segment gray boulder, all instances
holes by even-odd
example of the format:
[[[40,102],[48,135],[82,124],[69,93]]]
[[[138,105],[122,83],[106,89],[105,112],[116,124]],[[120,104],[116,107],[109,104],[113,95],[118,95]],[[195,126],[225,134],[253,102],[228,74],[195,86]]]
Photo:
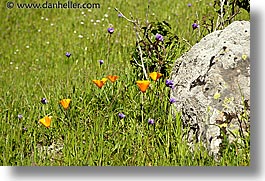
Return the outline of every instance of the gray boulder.
[[[174,88],[169,95],[178,101],[174,104],[176,108],[182,115],[183,126],[189,130],[185,137],[192,147],[194,142],[202,141],[209,151],[209,153],[215,156],[220,156],[220,150],[224,141],[233,142],[242,142],[242,137],[249,135],[250,117],[250,26],[250,22],[246,21],[235,21],[224,29],[216,31],[206,36],[198,43],[193,46],[188,52],[184,54],[176,61],[171,74],[171,78],[174,82]]]

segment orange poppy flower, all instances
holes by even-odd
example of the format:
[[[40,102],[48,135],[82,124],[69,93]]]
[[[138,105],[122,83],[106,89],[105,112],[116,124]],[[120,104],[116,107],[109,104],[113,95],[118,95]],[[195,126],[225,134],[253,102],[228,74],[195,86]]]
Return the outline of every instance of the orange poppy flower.
[[[114,75],[110,75],[106,77],[113,83],[120,77],[115,75]]]
[[[150,81],[144,80],[142,81],[136,81],[137,85],[141,91],[142,92],[144,93],[147,89],[149,87]]]
[[[49,116],[45,116],[45,117],[39,120],[39,122],[43,124],[46,128],[49,128],[51,123],[51,118],[53,117]]]
[[[156,81],[161,77],[162,77],[163,74],[162,74],[158,72],[153,72],[149,74],[150,77],[155,81]]]
[[[101,89],[108,79],[107,78],[103,78],[100,80],[92,80],[93,84],[94,83]]]
[[[64,109],[68,109],[69,108],[71,99],[62,99],[60,102],[60,103],[63,107]]]

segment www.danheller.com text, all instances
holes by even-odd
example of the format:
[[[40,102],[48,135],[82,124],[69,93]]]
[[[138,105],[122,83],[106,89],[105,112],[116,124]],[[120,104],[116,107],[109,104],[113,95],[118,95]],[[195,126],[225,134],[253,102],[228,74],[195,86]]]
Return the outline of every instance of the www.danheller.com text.
[[[99,3],[79,2],[75,2],[69,1],[63,2],[59,1],[55,2],[51,2],[45,1],[47,2],[39,3],[17,3],[17,7],[20,8],[29,8],[46,9],[53,9],[51,8],[60,9],[69,9],[82,8],[86,9],[95,8],[100,8],[100,4]]]

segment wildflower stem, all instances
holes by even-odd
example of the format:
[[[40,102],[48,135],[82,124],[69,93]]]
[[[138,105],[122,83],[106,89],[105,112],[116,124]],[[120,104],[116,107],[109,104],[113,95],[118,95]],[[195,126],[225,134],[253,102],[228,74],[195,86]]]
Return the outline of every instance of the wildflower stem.
[[[136,37],[137,42],[139,42],[141,39],[138,32],[137,31],[136,27],[138,27],[139,30],[141,30],[141,28],[137,22],[136,20],[131,20],[129,19],[120,12],[122,11],[120,11],[115,7],[114,9],[120,14],[122,14],[122,17],[129,22],[133,23],[135,27]],[[138,64],[141,68],[142,67],[145,78],[146,79],[148,78],[144,64],[143,58],[143,54],[140,46],[138,43],[139,54],[140,53],[141,64],[139,64],[135,59],[137,66]],[[150,3],[149,1],[148,3]],[[147,12],[148,14],[148,11]]]
[[[200,34],[200,28],[198,28],[197,39],[198,42],[201,32]],[[199,26],[200,22],[199,24],[199,18],[197,10],[196,12],[197,22]]]
[[[108,59],[109,61],[110,48],[110,39],[111,35],[110,33],[108,40],[108,47],[107,58],[107,62],[109,62]]]
[[[43,88],[39,82],[38,84],[40,87],[45,98],[47,98],[46,94],[45,93]]]
[[[143,56],[142,50],[139,44],[138,43],[138,47],[140,55],[141,63],[141,67],[142,67],[145,78],[146,79],[148,79],[147,73],[144,65]],[[139,37],[138,33],[137,34]]]
[[[218,19],[217,17],[215,31],[219,28],[220,24],[222,29],[225,27],[223,27],[224,25],[224,16],[223,18],[224,14],[224,6],[225,0],[220,0],[220,13],[218,15]],[[220,19],[220,23],[219,21]]]
[[[122,11],[119,11],[116,7],[114,8],[118,13],[122,14],[122,17],[128,21],[134,24],[136,24],[136,21],[131,20],[127,18],[127,17],[123,15],[124,14],[120,12]]]
[[[108,101],[108,104],[110,102],[108,98],[108,94],[107,96],[106,91],[103,90],[105,96],[107,101]]]
[[[141,63],[140,65],[137,60],[133,57],[134,60],[137,65],[141,67]]]
[[[144,121],[143,115],[144,113],[144,95],[142,92],[141,97],[141,112],[142,124]]]

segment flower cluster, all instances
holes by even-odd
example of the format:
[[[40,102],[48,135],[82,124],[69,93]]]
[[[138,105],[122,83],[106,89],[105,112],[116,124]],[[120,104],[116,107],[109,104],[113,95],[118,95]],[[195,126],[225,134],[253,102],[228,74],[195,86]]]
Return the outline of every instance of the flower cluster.
[[[100,90],[106,84],[108,80],[112,83],[114,83],[118,80],[119,76],[115,75],[107,75],[107,76],[100,79],[93,79],[92,81]],[[136,84],[141,92],[145,93],[150,86],[151,82],[148,80],[138,80],[137,79]],[[50,128],[52,120],[52,116],[47,115],[45,116],[38,121],[47,128]],[[59,102],[60,106],[66,111],[70,108],[70,105],[72,100],[69,98],[64,98],[66,99],[61,99]],[[155,82],[156,82],[164,75],[159,72],[152,72],[148,74],[150,78],[151,79]],[[158,42],[162,42],[164,41],[164,37],[160,34],[157,33],[155,36],[156,41]],[[174,85],[172,80],[166,80],[166,86],[167,86],[173,89]],[[41,98],[40,102],[45,105],[48,104],[48,100],[45,97]],[[114,28],[110,26],[107,30],[107,31],[110,35],[114,33]],[[123,119],[127,116],[123,113],[119,111],[118,116],[121,119]],[[150,125],[156,124],[155,123],[154,119],[149,118],[147,122]],[[68,58],[70,58],[71,54],[70,52],[66,52],[65,55]],[[104,64],[104,60],[100,60],[98,61],[100,66]],[[176,100],[172,98],[171,97],[170,102],[171,104],[176,102]],[[19,114],[17,118],[22,120],[23,116]],[[118,17],[124,17],[122,13],[118,14]]]
[[[105,84],[107,81],[108,80],[109,80],[113,83],[120,77],[116,75],[107,75],[109,76],[102,78],[101,80],[97,80],[95,79],[91,81],[97,86],[97,87],[101,89]]]

